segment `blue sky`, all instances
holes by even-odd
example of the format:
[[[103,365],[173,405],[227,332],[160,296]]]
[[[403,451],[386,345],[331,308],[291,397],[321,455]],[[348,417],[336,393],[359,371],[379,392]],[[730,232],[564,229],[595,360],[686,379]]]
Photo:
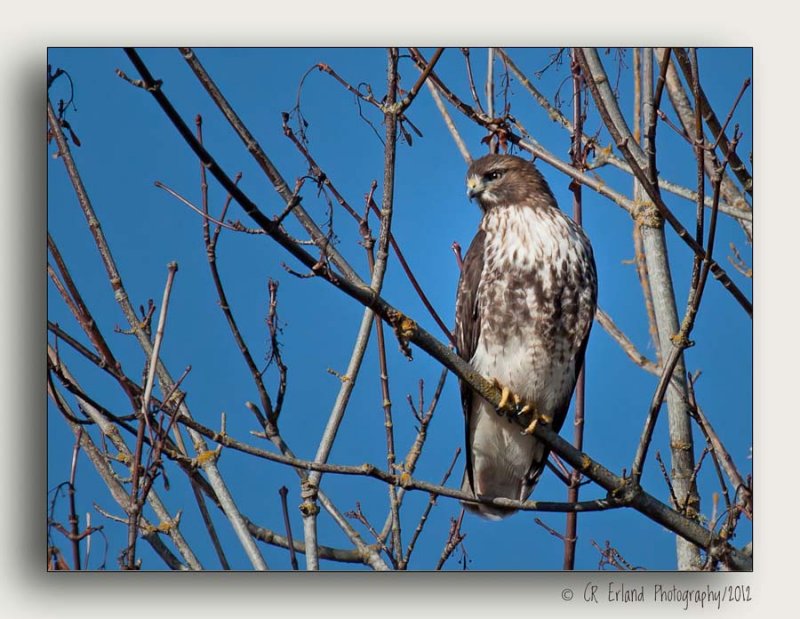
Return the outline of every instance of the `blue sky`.
[[[135,306],[161,297],[168,261],[179,262],[162,357],[175,376],[192,365],[185,387],[194,417],[216,427],[224,410],[229,434],[258,444],[248,432],[258,429],[243,403],[258,397],[217,305],[203,249],[200,217],[152,184],[157,180],[199,203],[199,174],[196,159],[149,95],[115,76],[115,67],[138,78],[121,49],[50,49],[47,62],[68,71],[76,90],[68,119],[83,144],[72,151]],[[278,279],[284,361],[289,367],[289,386],[280,428],[299,457],[312,458],[340,384],[328,369],[344,372],[363,308],[322,281],[293,278],[281,265],[301,268],[269,238],[224,232],[217,253],[236,319],[259,362],[267,352],[267,280]],[[425,88],[408,112],[424,137],[399,145],[393,233],[432,304],[451,325],[458,271],[450,246],[454,240],[466,248],[479,222],[479,213],[464,192],[465,165]],[[378,97],[385,91],[386,52],[379,49],[197,49],[201,61],[289,183],[307,172],[303,159],[281,132],[281,114],[297,105],[299,80],[314,63],[325,62],[351,83],[369,83]],[[703,370],[696,396],[744,475],[751,473],[752,417],[752,322],[725,290],[710,280],[686,358],[689,370]],[[584,449],[612,471],[629,469],[657,379],[631,363],[617,344],[596,324],[587,354],[587,421]],[[372,180],[382,179],[383,147],[351,96],[328,76],[314,70],[306,79],[299,97],[312,153],[342,194],[359,211]],[[139,377],[144,359],[132,337],[112,332],[115,325],[125,326],[61,163],[48,159],[48,225],[90,307],[130,376]],[[632,257],[631,218],[613,203],[585,189],[584,224],[593,243],[600,279],[599,302],[644,354],[654,357]],[[270,216],[284,206],[175,50],[143,49],[141,55],[187,122],[202,113],[206,145],[230,175],[243,171],[242,189]],[[524,513],[495,524],[466,515],[463,528],[470,569],[561,569],[562,543],[533,522],[534,516],[563,531],[564,515]],[[653,569],[674,569],[674,535],[632,511],[617,510],[580,516],[577,568],[594,569],[600,559],[591,542],[611,542],[630,563]],[[373,339],[330,461],[344,464],[385,463],[385,443],[376,350]],[[300,503],[297,477],[291,470],[225,450],[219,465],[241,510],[257,523],[283,533],[277,489],[288,486],[290,508]],[[397,452],[404,456],[415,435],[415,421],[404,400],[423,378],[428,401],[439,375],[439,365],[418,349],[408,363],[390,337],[388,348]],[[438,483],[464,437],[456,380],[448,379],[415,476]],[[753,75],[750,49],[700,50],[700,73],[706,93],[719,116],[724,118],[743,80]],[[374,525],[380,528],[387,514],[387,489],[381,482],[327,475],[322,486],[342,511],[354,509],[357,500]],[[511,80],[511,111],[537,140],[561,158],[568,159],[569,135],[543,114],[517,80]],[[219,568],[188,488],[175,471],[170,492],[160,492],[173,511],[184,508],[182,527],[206,568]],[[455,501],[442,498],[432,513],[409,567],[432,569],[444,546],[450,519],[461,509]],[[668,179],[691,187],[696,168],[689,146],[663,124],[659,126],[660,172]],[[438,336],[442,335],[409,285],[396,260],[391,259],[383,296]],[[67,427],[51,407],[48,425],[48,489],[67,478],[73,442]],[[116,386],[62,346],[61,350],[80,382],[94,390],[111,410],[127,413],[126,401]],[[79,464],[78,513],[93,511],[92,502],[119,515],[120,511],[85,458]],[[363,276],[368,270],[356,227],[342,208],[333,209],[339,249]],[[684,244],[668,231],[671,266],[680,312],[685,308],[692,258]],[[653,456],[658,449],[668,461],[665,415],[661,417],[643,480],[645,487],[665,502],[669,496]],[[732,241],[750,264],[753,254],[736,222],[721,216],[715,253],[723,267]],[[436,69],[464,100],[470,101],[461,52],[448,48]],[[559,88],[569,116],[568,64],[546,70],[536,87],[551,97]],[[752,150],[752,90],[747,90],[733,118],[745,133],[738,150],[744,160]],[[513,60],[529,75],[546,66],[554,49],[508,50]],[[428,496],[411,492],[403,505],[404,542],[408,541]],[[569,181],[542,162],[538,163],[564,210],[571,211]],[[78,328],[50,284],[47,316],[74,334]],[[473,156],[484,153],[483,132],[450,110]],[[234,568],[250,566],[223,518],[215,519]],[[552,473],[545,473],[532,498],[565,501],[566,490]],[[110,544],[109,567],[124,544],[125,529],[93,512],[93,521],[103,522]],[[699,478],[703,513],[709,515],[717,480],[708,460]],[[320,520],[320,543],[350,547],[336,525],[323,514]],[[688,229],[693,230],[694,204],[668,195],[667,202]],[[306,184],[304,207],[321,222],[326,216],[327,204]],[[287,552],[266,546],[262,551],[271,568],[289,568]],[[631,182],[624,174],[602,170],[605,181],[629,195]],[[401,60],[401,86],[409,89],[419,74],[408,59]],[[146,570],[163,567],[144,542],[138,545]],[[485,73],[486,51],[471,52],[478,84]],[[226,195],[211,182],[211,210],[218,213]],[[630,109],[631,85],[625,75],[620,83],[624,110]],[[728,267],[735,282],[752,298],[752,283]],[[53,100],[69,97],[63,78],[50,90]],[[737,545],[750,540],[750,521],[741,521]],[[590,484],[580,498],[600,498],[606,492]],[[290,509],[295,535],[303,530],[298,511]],[[381,131],[379,115],[364,106],[363,112]],[[463,455],[448,485],[459,485]],[[228,217],[248,222],[236,206]],[[446,566],[458,570],[459,551]],[[597,130],[597,119],[590,116],[587,132]],[[613,56],[602,56],[613,75]],[[275,375],[268,371],[268,385],[275,389]]]

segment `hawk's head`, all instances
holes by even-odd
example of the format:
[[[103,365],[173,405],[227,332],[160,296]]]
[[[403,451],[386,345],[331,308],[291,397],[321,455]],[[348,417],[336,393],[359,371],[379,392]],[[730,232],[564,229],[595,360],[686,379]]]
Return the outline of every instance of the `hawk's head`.
[[[470,199],[476,198],[483,212],[493,208],[514,205],[525,205],[532,208],[557,207],[555,199],[543,176],[531,162],[516,156],[490,154],[473,161],[467,172],[467,192]]]

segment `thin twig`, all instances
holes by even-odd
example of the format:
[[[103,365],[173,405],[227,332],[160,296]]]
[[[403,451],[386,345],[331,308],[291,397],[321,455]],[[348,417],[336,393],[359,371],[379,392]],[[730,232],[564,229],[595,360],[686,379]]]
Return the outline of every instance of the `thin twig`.
[[[279,325],[279,320],[277,310],[277,293],[279,285],[278,281],[271,279],[268,282],[269,304],[269,310],[267,320],[267,324],[270,337],[270,351],[268,363],[274,362],[278,369],[278,388],[273,415],[276,420],[278,419],[282,410],[288,383],[288,368],[284,362],[280,349],[281,345],[278,339]]]
[[[69,505],[69,518],[73,555],[73,567],[76,571],[81,570],[80,547],[80,540],[78,526],[78,519],[75,500],[76,490],[76,482],[78,455],[80,450],[81,437],[83,433],[83,429],[79,427],[77,430],[78,434],[73,450],[68,487]]]
[[[669,355],[665,361],[661,373],[659,381],[651,401],[643,430],[631,468],[632,478],[638,482],[641,478],[644,464],[652,438],[659,412],[676,367],[681,359],[682,348],[675,346],[670,349]]]
[[[223,313],[232,336],[253,380],[262,406],[267,416],[271,421],[277,417],[271,400],[264,384],[262,373],[257,366],[248,346],[241,333],[227,297],[227,294],[218,269],[216,251],[218,235],[221,228],[217,228],[212,238],[207,223],[208,219],[204,219],[203,235],[206,248],[206,255],[219,306]],[[203,197],[204,211],[207,210],[207,184],[205,180],[205,167],[201,165],[201,193]],[[225,211],[230,199],[230,193],[226,199]],[[202,141],[202,134],[198,128],[198,137]]]
[[[383,321],[376,315],[374,319],[378,353],[382,407],[384,411],[384,422],[386,441],[387,470],[393,470],[395,466],[395,446],[392,413],[392,405],[389,382],[389,376],[383,327]],[[392,522],[392,544],[395,554],[389,553],[395,565],[402,559],[401,532],[397,491],[392,484],[388,489],[389,493],[390,511]],[[366,218],[365,219],[362,233],[370,271],[375,269],[374,244]],[[372,199],[372,190],[365,201],[369,204]]]
[[[564,543],[565,547],[570,543],[574,544],[577,540],[574,538],[570,539],[563,534],[548,525],[542,520],[537,517],[533,519],[535,523],[544,529],[550,534],[558,539]]]
[[[695,487],[697,477],[706,456],[710,451],[709,447],[705,447],[703,450],[693,471],[688,484],[691,488]],[[682,513],[687,513],[690,501],[692,497],[691,491],[685,495],[683,503],[679,506]]]
[[[633,565],[625,560],[616,548],[611,547],[610,541],[606,540],[605,544],[605,548],[601,548],[595,540],[591,540],[592,545],[597,549],[601,556],[598,568],[600,570],[604,570],[605,566],[609,565],[621,571],[636,571],[644,569]]]
[[[286,135],[306,159],[309,165],[311,174],[333,194],[337,201],[358,224],[360,229],[366,225],[365,217],[359,215],[338,190],[328,175],[324,173],[306,146],[297,138],[287,122],[287,115],[283,116],[283,130]],[[389,242],[404,272],[423,303],[444,334],[454,343],[453,335],[430,302],[409,265],[401,249],[394,236],[390,230],[389,237]],[[379,217],[381,216],[380,209],[372,198],[376,183],[371,190],[370,195],[366,201],[369,208]]]
[[[140,498],[139,493],[140,466],[141,460],[144,428],[146,426],[152,441],[154,435],[149,419],[149,408],[161,346],[163,339],[169,300],[175,275],[178,269],[177,263],[172,262],[168,264],[168,274],[163,294],[157,329],[149,361],[146,381],[141,403],[139,429],[132,467],[131,502],[133,509],[130,515],[128,535],[127,560],[127,569],[135,569],[136,564],[135,551],[137,532],[138,515],[144,500],[144,496]]]
[[[672,505],[677,509],[678,505],[678,501],[674,490],[672,482],[666,468],[659,451],[656,451],[655,457],[659,466],[661,472],[669,491],[670,496]]]
[[[729,261],[737,271],[747,278],[752,279],[753,277],[753,270],[744,260],[733,242],[730,242],[729,246],[734,256],[728,256]]]
[[[447,337],[451,344],[455,346],[455,337],[453,333],[446,325],[432,304],[423,290],[407,261],[399,245],[393,235],[390,234],[390,243],[396,257],[408,279],[418,296],[444,335]],[[380,216],[380,209],[371,197],[367,201],[369,206],[376,215]]]
[[[286,535],[287,543],[290,555],[290,560],[292,568],[295,572],[299,570],[298,562],[297,561],[292,533],[287,504],[288,487],[282,486],[279,490],[279,492],[286,531]]]
[[[397,569],[397,561],[394,553],[385,543],[378,532],[372,525],[362,511],[360,502],[356,501],[356,510],[347,511],[345,515],[362,523],[377,542],[380,548],[387,556],[392,564],[393,568]]]
[[[572,74],[573,95],[572,99],[574,132],[572,136],[570,152],[573,167],[580,169],[584,158],[582,145],[583,125],[583,116],[581,98],[583,83],[579,65],[572,50],[571,70]],[[582,450],[585,422],[585,385],[586,359],[579,372],[575,388],[575,397],[573,443],[577,450]],[[574,570],[577,536],[577,513],[572,512],[566,515],[566,530],[563,538],[564,544],[563,570]],[[582,224],[582,186],[574,181],[570,187],[573,194],[573,219],[580,227]],[[570,475],[567,496],[568,502],[578,502],[581,476],[577,469],[573,469]]]
[[[495,94],[494,91],[494,61],[495,53],[494,48],[489,47],[487,51],[487,70],[485,91],[487,104],[487,115],[491,118],[495,118],[494,101]],[[498,141],[494,140],[489,142],[490,152],[497,153]]]
[[[436,502],[436,494],[430,494],[428,503],[409,542],[405,555],[399,563],[398,569],[403,570],[407,569],[408,563],[417,541],[422,531],[430,513]],[[461,448],[458,447],[451,462],[440,483],[441,486],[444,486],[449,478],[461,452]]]
[[[418,459],[422,454],[422,450],[428,435],[427,431],[437,407],[448,373],[447,369],[443,369],[436,387],[431,401],[427,410],[423,412],[423,400],[422,393],[424,381],[420,380],[420,411],[415,410],[409,394],[407,398],[415,418],[419,423],[415,440],[409,448],[400,468],[408,475],[413,475]],[[386,540],[391,532],[392,518],[391,512],[387,517],[381,533],[381,540]],[[402,485],[398,492],[398,504],[402,505],[406,490]]]
[[[344,563],[364,564],[364,555],[356,549],[350,549],[336,548],[319,544],[318,549],[319,558]],[[247,521],[248,526],[252,535],[258,540],[262,542],[280,548],[289,549],[289,542],[287,538],[269,529],[259,526],[248,520]],[[302,540],[296,539],[292,539],[292,546],[296,554],[305,554],[306,548]]]
[[[202,216],[205,222],[211,222],[216,224],[218,230],[223,228],[235,232],[245,232],[251,234],[263,234],[263,230],[251,229],[245,229],[225,222],[220,219],[216,219],[203,211],[189,201],[180,194],[163,183],[155,180],[154,185],[159,188],[165,191]]]
[[[469,48],[465,47],[460,49],[464,57],[465,61],[467,77],[470,90],[475,105],[479,111],[483,113],[483,108],[480,101],[475,84],[470,58],[470,52]]]
[[[231,569],[218,535],[201,490],[198,484],[192,478],[191,485],[195,499],[201,514],[201,516],[223,570],[227,571]]]
[[[445,107],[441,97],[436,87],[429,80],[426,84],[437,108],[439,111],[462,157],[467,164],[471,163],[472,158],[464,141],[457,129],[449,113]]]
[[[640,353],[633,343],[614,322],[608,314],[599,307],[594,318],[603,328],[620,346],[625,353],[632,361],[645,370],[652,374],[660,375],[660,370],[659,365]]]
[[[404,112],[411,104],[416,97],[423,84],[426,82],[430,74],[443,53],[445,48],[441,47],[436,50],[430,60],[426,68],[422,72],[412,88],[399,104],[398,112]]]
[[[458,545],[462,543],[466,536],[461,531],[461,526],[465,511],[463,507],[458,518],[459,519],[451,518],[451,525],[447,541],[435,568],[433,568],[437,571],[441,570],[444,565]]]
[[[175,275],[178,269],[178,263],[172,262],[167,265],[168,273],[162,299],[156,333],[148,366],[147,379],[146,379],[141,408],[141,415],[150,430],[148,409],[153,389],[157,364],[164,335],[168,306]]]
[[[49,250],[64,282],[62,286],[52,269],[48,268],[48,273],[79,324],[102,359],[101,366],[116,375],[122,374],[121,365],[114,355],[82,297],[74,281],[53,237],[48,233],[47,241]],[[123,381],[120,385],[127,397],[132,407],[136,408],[138,394],[133,391],[128,383]]]

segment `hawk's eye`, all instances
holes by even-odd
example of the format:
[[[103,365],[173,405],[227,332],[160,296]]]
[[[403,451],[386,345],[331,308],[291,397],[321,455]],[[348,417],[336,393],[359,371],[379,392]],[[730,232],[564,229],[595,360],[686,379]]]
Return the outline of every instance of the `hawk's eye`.
[[[486,180],[491,181],[496,180],[502,177],[504,173],[504,170],[493,170],[486,173],[484,177]]]

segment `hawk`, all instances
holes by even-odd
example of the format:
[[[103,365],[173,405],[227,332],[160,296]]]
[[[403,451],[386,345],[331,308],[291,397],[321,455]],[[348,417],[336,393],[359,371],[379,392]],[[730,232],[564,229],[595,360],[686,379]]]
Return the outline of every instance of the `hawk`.
[[[482,213],[480,225],[463,261],[456,302],[456,338],[458,355],[503,390],[499,410],[461,381],[461,398],[465,417],[466,467],[461,489],[478,497],[527,500],[545,466],[550,450],[532,434],[536,422],[549,423],[557,433],[564,422],[584,356],[596,308],[597,279],[592,247],[582,228],[560,210],[548,185],[533,163],[516,156],[490,154],[474,161],[466,172],[469,199],[476,199]],[[490,519],[498,520],[516,511],[478,503],[464,503],[467,509]],[[526,429],[515,417],[525,412],[534,420]]]

